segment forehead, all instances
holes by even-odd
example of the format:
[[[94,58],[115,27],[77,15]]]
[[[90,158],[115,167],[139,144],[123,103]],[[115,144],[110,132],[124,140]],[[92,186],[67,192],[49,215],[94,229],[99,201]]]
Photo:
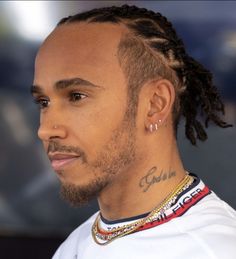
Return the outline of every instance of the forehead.
[[[121,70],[117,56],[117,48],[121,38],[126,33],[126,29],[122,26],[105,23],[104,24],[94,23],[89,24],[82,22],[80,23],[68,24],[57,27],[48,37],[42,45],[37,55],[35,65],[35,80],[51,80],[50,77],[55,77],[56,80],[77,75],[78,73],[82,76],[83,74],[96,77],[98,79],[104,79],[104,73],[110,73],[114,74],[114,69],[118,74]]]

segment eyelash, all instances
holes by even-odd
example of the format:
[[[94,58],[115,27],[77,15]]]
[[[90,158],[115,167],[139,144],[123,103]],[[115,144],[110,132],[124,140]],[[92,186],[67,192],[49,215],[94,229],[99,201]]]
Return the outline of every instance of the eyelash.
[[[39,109],[43,109],[47,108],[50,102],[50,101],[44,98],[40,97],[39,97],[35,99],[34,98],[34,103],[38,105],[39,107]],[[46,102],[48,103],[45,103]]]
[[[39,97],[34,99],[34,103],[36,103],[39,107],[39,109],[44,109],[48,107],[50,103],[51,102],[47,99],[42,97]],[[73,94],[73,92],[69,94],[69,101],[72,102],[77,102],[87,97],[86,95],[81,93],[75,92]]]
[[[86,95],[78,92],[73,92],[69,94],[69,100],[72,102],[77,102],[87,97]],[[77,97],[80,96],[80,97],[78,100]]]

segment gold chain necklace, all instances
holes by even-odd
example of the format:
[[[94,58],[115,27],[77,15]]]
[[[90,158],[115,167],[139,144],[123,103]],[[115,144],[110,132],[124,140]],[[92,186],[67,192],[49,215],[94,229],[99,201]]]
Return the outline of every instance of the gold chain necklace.
[[[139,220],[129,224],[119,227],[114,230],[109,231],[101,230],[99,227],[100,213],[98,214],[92,227],[92,235],[95,242],[100,245],[106,245],[118,238],[122,237],[131,233],[134,232],[147,223],[154,221],[158,216],[161,212],[162,213],[172,205],[176,199],[178,195],[190,186],[193,181],[193,177],[187,174],[185,177],[175,189],[175,190],[170,193],[166,198],[145,217]],[[104,240],[101,242],[98,239]]]

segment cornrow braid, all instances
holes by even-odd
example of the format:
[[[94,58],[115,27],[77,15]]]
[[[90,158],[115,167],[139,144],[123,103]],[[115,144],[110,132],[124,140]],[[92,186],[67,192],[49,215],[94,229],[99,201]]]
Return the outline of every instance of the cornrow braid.
[[[120,62],[126,72],[128,80],[128,90],[130,98],[132,98],[134,113],[137,107],[138,98],[138,94],[142,86],[146,81],[158,78],[165,78],[171,81],[175,87],[176,97],[173,109],[173,121],[175,133],[177,136],[177,130],[181,115],[185,118],[185,134],[192,144],[196,145],[197,139],[204,141],[207,139],[207,134],[205,129],[210,121],[220,127],[224,128],[233,126],[223,121],[218,114],[220,113],[224,115],[224,105],[218,92],[216,87],[213,85],[212,74],[199,63],[187,54],[183,42],[177,35],[175,30],[172,25],[167,19],[159,13],[134,6],[124,5],[120,7],[115,6],[95,9],[64,18],[58,24],[58,26],[69,23],[85,21],[89,23],[107,23],[124,24],[130,31],[130,37],[121,40],[118,52],[120,57]],[[205,124],[200,121],[205,119]]]

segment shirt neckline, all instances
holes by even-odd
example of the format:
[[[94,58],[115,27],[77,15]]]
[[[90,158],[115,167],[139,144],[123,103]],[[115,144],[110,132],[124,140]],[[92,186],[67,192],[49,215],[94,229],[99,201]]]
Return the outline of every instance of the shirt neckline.
[[[147,217],[150,212],[148,212],[135,216],[129,217],[116,220],[109,220],[103,217],[101,213],[100,216],[101,221],[100,221],[102,228],[109,229],[110,229],[113,227],[121,226],[127,224],[131,223],[143,218]],[[194,179],[193,183],[185,190],[178,195],[176,200],[174,204],[170,207],[173,208],[174,208],[181,198],[183,199],[186,194],[192,190],[197,189],[197,186],[201,185],[201,189],[203,189],[205,187],[209,190],[200,179],[199,177],[192,173],[190,173],[188,174],[194,178]],[[186,212],[185,209],[182,208],[181,213],[181,215]],[[186,209],[187,211],[190,207],[189,205],[187,209],[187,206]],[[195,203],[193,204],[188,204],[192,206],[195,204]],[[206,190],[205,190],[206,192],[208,191]]]

